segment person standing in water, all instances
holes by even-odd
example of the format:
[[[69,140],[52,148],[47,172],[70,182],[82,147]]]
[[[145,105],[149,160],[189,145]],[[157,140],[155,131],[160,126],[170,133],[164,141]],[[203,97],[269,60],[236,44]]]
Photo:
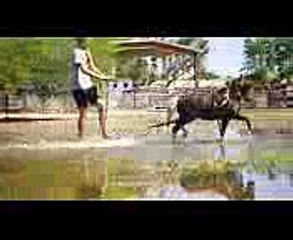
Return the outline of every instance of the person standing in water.
[[[77,41],[77,46],[73,49],[72,70],[72,93],[79,112],[78,127],[78,135],[81,139],[84,135],[84,131],[85,121],[87,110],[89,106],[93,106],[97,107],[99,114],[99,122],[101,130],[102,137],[105,139],[110,139],[106,131],[106,126],[107,112],[105,104],[99,96],[97,86],[93,83],[92,78],[96,78],[105,81],[110,78],[103,74],[95,65],[91,54],[87,47],[87,41],[83,38],[78,38]]]

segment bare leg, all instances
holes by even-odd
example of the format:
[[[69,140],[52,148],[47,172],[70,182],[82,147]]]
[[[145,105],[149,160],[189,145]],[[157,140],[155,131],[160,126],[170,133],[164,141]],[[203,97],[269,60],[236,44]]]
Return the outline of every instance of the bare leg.
[[[86,113],[87,108],[85,107],[80,107],[79,110],[78,128],[78,134],[79,138],[83,138],[84,134],[84,127],[85,123]]]
[[[110,138],[107,133],[106,128],[107,115],[107,111],[106,107],[105,107],[100,103],[97,104],[99,115],[99,123],[101,130],[102,137],[105,139],[109,139]]]

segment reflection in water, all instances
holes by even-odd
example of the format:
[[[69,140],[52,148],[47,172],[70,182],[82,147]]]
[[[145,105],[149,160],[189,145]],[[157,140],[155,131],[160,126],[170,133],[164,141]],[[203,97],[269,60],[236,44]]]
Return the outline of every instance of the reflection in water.
[[[124,147],[120,147],[118,140],[110,145],[103,143],[103,148],[97,148],[96,141],[100,139],[91,139],[86,142],[78,143],[73,141],[36,143],[22,147],[12,145],[7,149],[1,144],[0,165],[0,199],[116,199],[141,198],[194,199],[198,198],[229,199],[237,199],[288,198],[293,197],[293,170],[291,161],[292,151],[292,143],[289,138],[281,139],[268,140],[255,137],[248,139],[232,139],[220,144],[214,141],[204,141],[188,139],[184,142],[173,145],[169,135],[152,135],[145,137],[135,137],[127,143]],[[287,161],[277,161],[285,152]],[[202,136],[196,135],[197,140]],[[229,162],[234,164],[224,165]]]
[[[224,142],[223,143],[219,143],[218,146],[218,147],[219,148],[215,149],[215,160],[220,160],[224,161],[227,160],[226,155],[226,146]]]
[[[80,161],[63,161],[63,162],[51,160],[52,161],[35,161],[30,160],[18,162],[15,161],[8,164],[1,162],[0,171],[0,198],[3,199],[76,199],[99,198],[105,185],[106,179],[105,169],[106,169],[105,161],[91,161],[88,165]]]
[[[293,173],[291,173],[290,175],[289,173],[290,185],[292,188],[293,186]]]
[[[194,193],[204,191],[212,191],[216,193],[221,194],[228,199],[252,199],[254,194],[254,185],[250,182],[248,186],[246,187],[243,186],[242,178],[242,174],[239,170],[235,164],[230,163],[226,161],[220,161],[212,163],[204,162],[199,164],[196,168],[191,169],[187,169],[181,173],[180,180],[181,186],[185,188],[189,192]]]
[[[247,188],[251,191],[253,190],[253,194],[254,192],[255,182],[252,178],[253,174],[255,174],[255,169],[256,171],[257,167],[255,159],[255,152],[254,143],[253,141],[249,141],[248,144],[248,152],[247,150],[248,156],[248,161],[246,163],[248,166],[249,167],[247,172],[249,173],[249,179],[248,179],[246,184]],[[254,194],[253,195],[254,197]]]
[[[220,144],[220,148],[221,152],[220,150],[221,154],[221,158],[218,160],[226,160],[226,146],[224,144]]]
[[[277,176],[276,170],[277,172],[277,167],[275,163],[273,162],[269,162],[267,166],[268,178],[268,179],[272,181],[276,180]]]

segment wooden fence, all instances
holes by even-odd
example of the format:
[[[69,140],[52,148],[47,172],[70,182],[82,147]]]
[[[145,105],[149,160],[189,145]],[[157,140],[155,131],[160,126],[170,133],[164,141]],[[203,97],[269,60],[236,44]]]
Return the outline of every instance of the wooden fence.
[[[191,88],[176,88],[171,91],[161,90],[144,90],[142,91],[118,94],[114,93],[109,93],[108,98],[108,105],[110,109],[147,109],[158,110],[165,109],[174,103],[174,99],[179,96],[189,94],[205,95],[212,90],[208,88],[193,89]],[[293,108],[293,89],[288,89],[284,91],[277,90],[273,91],[258,91],[254,93],[255,104],[248,104],[243,102],[243,108]],[[36,95],[33,99],[31,96],[23,95],[15,96],[17,95],[9,95],[8,109],[11,111],[23,111],[29,110],[39,112],[41,107],[40,100]],[[42,108],[47,111],[67,112],[75,109],[75,105],[72,97],[70,93],[54,97],[53,99],[48,99],[47,103]],[[0,92],[0,111],[5,111],[5,95]]]

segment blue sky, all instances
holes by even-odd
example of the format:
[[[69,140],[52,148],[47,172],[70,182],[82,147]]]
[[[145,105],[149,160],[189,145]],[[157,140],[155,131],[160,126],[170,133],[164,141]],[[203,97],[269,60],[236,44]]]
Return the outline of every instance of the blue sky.
[[[225,75],[229,74],[232,75],[239,75],[239,69],[241,68],[244,61],[243,54],[243,48],[244,38],[204,38],[209,40],[209,46],[210,50],[209,52],[207,61],[208,69],[217,72],[218,74]]]

